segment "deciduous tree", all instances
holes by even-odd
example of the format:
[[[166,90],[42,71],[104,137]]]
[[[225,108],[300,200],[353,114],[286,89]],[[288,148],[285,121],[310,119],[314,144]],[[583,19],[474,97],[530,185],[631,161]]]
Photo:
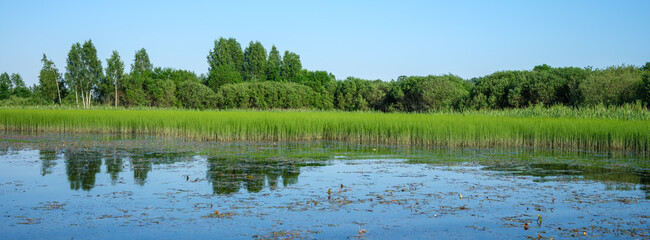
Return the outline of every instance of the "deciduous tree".
[[[244,75],[246,81],[262,81],[266,80],[267,59],[266,52],[263,46],[260,42],[256,42],[250,41],[249,46],[245,49],[244,56]]]
[[[11,94],[12,90],[12,83],[8,73],[4,72],[5,73],[0,74],[0,100],[8,98]]]
[[[75,100],[78,107],[78,102],[79,92],[82,81],[83,74],[82,69],[84,68],[82,60],[83,54],[81,45],[78,42],[72,45],[67,57],[66,62],[67,63],[65,77],[67,83],[70,88],[74,89],[75,95]]]
[[[114,96],[114,106],[117,107],[118,105],[118,90],[122,81],[124,74],[124,64],[119,55],[118,51],[113,51],[113,52],[110,58],[106,60],[107,62],[106,73],[106,77],[112,84],[112,89],[114,93],[113,98]],[[105,89],[108,90],[110,89]]]
[[[244,58],[244,54],[242,50],[241,45],[233,38],[226,39],[222,37],[214,41],[214,48],[212,49],[207,57],[209,65],[209,70],[210,72],[218,66],[227,65],[239,72],[243,71]]]
[[[137,51],[136,51],[133,62],[131,66],[131,72],[134,73],[139,74],[143,74],[145,73],[153,70],[153,66],[149,59],[149,57],[146,51],[147,50],[143,48]]]
[[[11,81],[13,84],[13,89],[12,94],[15,96],[25,98],[30,97],[31,93],[29,89],[26,86],[20,74],[14,72],[11,76]]]
[[[281,72],[281,68],[282,60],[279,52],[276,47],[276,46],[273,45],[268,57],[267,64],[267,72],[266,74],[267,80],[272,81],[282,81]]]
[[[76,101],[78,105],[78,98],[81,97],[82,106],[86,108],[90,107],[93,93],[103,76],[102,64],[97,55],[97,51],[91,39],[82,44],[78,43],[73,44],[68,54],[66,70],[65,76],[69,86],[74,89]]]
[[[57,103],[61,104],[61,90],[63,83],[59,80],[61,80],[61,75],[55,65],[52,61],[48,60],[44,53],[42,60],[43,66],[40,72],[39,77],[39,91],[42,96],[56,104]]]
[[[286,51],[285,52],[282,61],[281,69],[281,73],[282,77],[288,81],[292,81],[298,74],[302,68],[300,57],[298,54],[292,52]]]

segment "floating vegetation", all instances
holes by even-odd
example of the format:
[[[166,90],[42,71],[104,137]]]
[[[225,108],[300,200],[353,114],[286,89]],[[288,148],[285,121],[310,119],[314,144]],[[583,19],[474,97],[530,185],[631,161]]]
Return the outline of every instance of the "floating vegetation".
[[[221,238],[288,239],[401,238],[425,239],[432,238],[513,238],[564,239],[569,237],[642,239],[650,237],[646,209],[650,208],[650,190],[647,171],[648,159],[641,155],[613,152],[553,151],[523,148],[483,149],[425,148],[323,141],[297,142],[232,142],[194,141],[156,136],[123,137],[107,134],[43,134],[27,135],[8,133],[0,138],[0,234],[9,239],[22,239],[36,234],[53,238],[77,238],[89,235],[98,238],[118,238],[128,234],[132,237],[181,238]],[[1,139],[18,139],[22,141],[5,141]]]

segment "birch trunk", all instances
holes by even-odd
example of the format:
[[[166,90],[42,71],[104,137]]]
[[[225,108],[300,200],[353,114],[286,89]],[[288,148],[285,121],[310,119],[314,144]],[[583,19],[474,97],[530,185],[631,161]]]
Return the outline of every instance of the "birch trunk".
[[[115,99],[115,107],[117,108],[118,103],[117,100],[118,102],[117,98],[118,100],[117,92],[117,78],[115,78],[114,81],[115,97],[114,95]],[[117,76],[117,73],[116,74]]]

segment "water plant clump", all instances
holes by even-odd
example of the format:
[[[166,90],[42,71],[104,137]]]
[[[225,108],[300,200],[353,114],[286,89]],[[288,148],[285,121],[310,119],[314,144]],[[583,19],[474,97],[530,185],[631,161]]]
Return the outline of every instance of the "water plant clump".
[[[1,126],[3,131],[36,132],[144,134],[185,137],[197,140],[238,141],[259,141],[334,140],[355,143],[370,143],[425,146],[522,146],[545,147],[557,149],[583,149],[598,150],[613,149],[646,153],[650,145],[650,122],[643,120],[631,120],[596,118],[561,118],[513,116],[469,115],[449,113],[421,114],[353,112],[231,111],[188,111],[166,110],[156,111],[70,110],[2,109],[0,113]]]

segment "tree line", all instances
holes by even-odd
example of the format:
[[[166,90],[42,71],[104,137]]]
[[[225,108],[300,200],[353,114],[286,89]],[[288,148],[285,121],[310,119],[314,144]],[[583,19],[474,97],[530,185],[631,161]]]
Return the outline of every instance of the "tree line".
[[[44,53],[38,84],[28,88],[19,74],[0,74],[0,105],[64,105],[88,108],[93,105],[107,105],[117,107],[167,107],[199,109],[309,109],[355,111],[420,112],[447,110],[493,109],[523,108],[535,105],[580,107],[597,105],[616,106],[627,104],[650,105],[650,62],[640,67],[628,65],[614,66],[602,69],[567,67],[554,68],[545,64],[537,66],[530,70],[500,71],[486,76],[466,80],[454,75],[402,76],[390,82],[366,80],[353,77],[337,81],[334,75],[325,71],[311,71],[302,68],[299,54],[288,51],[281,54],[274,45],[268,52],[260,42],[252,41],[244,50],[235,38],[218,38],[206,57],[209,67],[207,75],[179,69],[154,67],[149,58],[147,51],[143,48],[135,52],[131,69],[127,72],[118,52],[113,50],[111,57],[105,60],[105,69],[97,55],[97,51],[91,40],[72,44],[66,60],[64,74]]]

